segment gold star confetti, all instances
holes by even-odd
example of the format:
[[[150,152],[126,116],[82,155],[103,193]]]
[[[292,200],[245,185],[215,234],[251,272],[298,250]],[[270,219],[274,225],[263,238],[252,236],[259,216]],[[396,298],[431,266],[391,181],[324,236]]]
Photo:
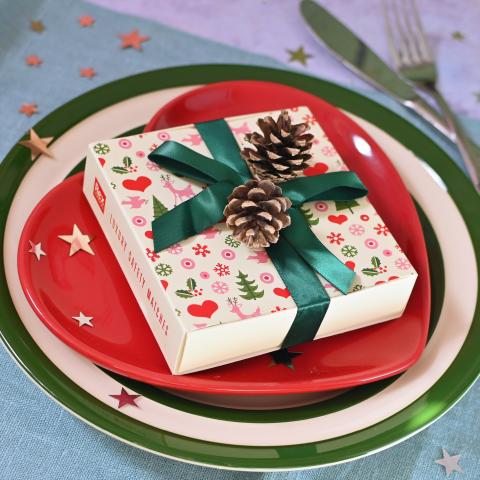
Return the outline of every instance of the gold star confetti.
[[[46,257],[46,253],[42,250],[41,243],[42,242],[40,242],[36,244],[30,240],[29,243],[31,248],[28,251],[28,253],[31,253],[35,255],[38,261],[40,261],[42,255]]]
[[[70,235],[59,235],[58,237],[71,245],[69,255],[70,257],[79,251],[82,250],[92,255],[95,255],[89,244],[92,240],[89,236],[82,233],[76,224],[74,224],[73,229],[73,233]]]
[[[28,148],[31,150],[31,161],[35,160],[39,155],[43,154],[50,158],[54,158],[54,156],[50,149],[46,146],[53,140],[53,137],[40,138],[36,132],[32,129],[30,129],[30,139],[21,141],[20,140],[19,144]]]
[[[30,29],[35,32],[37,33],[41,33],[45,30],[45,26],[42,21],[40,21],[32,20],[30,23]]]
[[[452,33],[451,36],[453,39],[460,41],[464,40],[465,37],[463,33],[459,31],[456,31]]]
[[[296,61],[300,63],[304,66],[308,65],[307,64],[307,60],[310,58],[313,58],[313,55],[306,53],[303,46],[301,46],[296,50],[292,50],[288,49],[286,50],[290,57],[288,61],[289,63]]]

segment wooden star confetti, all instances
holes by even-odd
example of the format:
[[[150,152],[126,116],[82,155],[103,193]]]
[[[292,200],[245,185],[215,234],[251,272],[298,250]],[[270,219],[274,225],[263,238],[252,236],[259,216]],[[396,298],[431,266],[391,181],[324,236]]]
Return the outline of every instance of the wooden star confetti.
[[[273,360],[269,366],[273,366],[281,364],[286,366],[292,370],[294,370],[293,359],[298,356],[302,354],[302,352],[289,352],[287,348],[282,349],[269,353]]]
[[[41,242],[40,242],[36,244],[34,242],[30,241],[29,240],[30,247],[31,247],[29,251],[28,249],[28,253],[31,253],[35,255],[38,261],[40,261],[42,255],[46,257],[46,253],[42,250],[41,246]]]
[[[143,36],[138,34],[138,29],[134,29],[131,33],[127,34],[121,34],[117,36],[123,41],[119,48],[125,49],[126,48],[133,48],[137,50],[143,50],[141,43],[149,40],[151,38],[148,36]]]
[[[307,60],[310,58],[313,58],[313,55],[306,53],[303,46],[301,46],[296,50],[292,50],[288,49],[286,50],[290,57],[288,61],[289,63],[294,62],[296,61],[300,63],[304,66],[308,65],[307,64]]]
[[[30,29],[35,32],[37,33],[41,33],[45,30],[45,26],[42,21],[40,21],[32,20],[30,23]]]
[[[47,157],[54,158],[54,156],[50,149],[46,146],[53,140],[53,137],[40,138],[36,132],[32,129],[30,129],[30,139],[21,141],[20,140],[19,144],[28,148],[31,150],[31,159],[32,161],[37,157],[42,154],[46,155]]]
[[[86,325],[92,327],[93,327],[92,323],[91,322],[93,319],[93,317],[84,315],[82,312],[79,312],[78,316],[72,316],[73,319],[79,322],[79,326],[81,327]]]
[[[131,405],[136,407],[139,408],[135,400],[141,395],[137,395],[129,394],[122,386],[120,394],[110,395],[109,396],[118,400],[118,404],[117,408],[119,409],[127,405]]]
[[[460,473],[464,473],[463,469],[458,465],[460,459],[460,455],[450,456],[446,450],[446,449],[442,448],[443,458],[436,460],[435,459],[435,463],[442,465],[445,469],[448,478],[452,472],[456,471]]]
[[[76,224],[74,224],[73,229],[73,233],[70,235],[59,235],[58,237],[71,245],[69,255],[70,257],[79,251],[82,250],[94,256],[94,253],[89,244],[92,240],[89,236],[82,233]]]
[[[36,55],[28,55],[25,59],[25,61],[28,66],[32,66],[37,67],[41,65],[43,63],[41,59]]]
[[[78,18],[78,20],[80,26],[85,27],[90,27],[95,23],[95,19],[92,16],[88,15],[84,15]]]
[[[91,79],[97,74],[95,70],[91,67],[87,67],[85,68],[81,68],[80,71],[80,76],[83,77],[90,79]]]
[[[31,117],[33,114],[38,113],[38,109],[37,104],[33,103],[23,103],[18,111],[23,114],[29,117]]]
[[[460,41],[464,40],[465,37],[463,33],[459,31],[456,31],[452,33],[451,36],[453,39]]]

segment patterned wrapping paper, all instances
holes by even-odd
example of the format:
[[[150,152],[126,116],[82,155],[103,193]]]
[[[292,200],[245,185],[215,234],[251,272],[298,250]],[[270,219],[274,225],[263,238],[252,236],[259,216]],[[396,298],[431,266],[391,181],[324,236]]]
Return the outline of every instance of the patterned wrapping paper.
[[[207,148],[193,125],[98,142],[92,146],[95,155],[111,183],[117,202],[121,204],[133,230],[158,278],[159,287],[165,288],[178,316],[188,331],[293,308],[295,304],[265,251],[254,252],[233,238],[224,223],[217,224],[198,235],[178,243],[159,253],[154,253],[151,231],[151,220],[201,191],[202,185],[188,179],[176,177],[148,160],[147,155],[165,141],[173,139],[202,154],[210,156]],[[315,234],[329,250],[356,272],[356,276],[350,291],[360,290],[416,273],[384,223],[366,197],[348,202],[321,201],[305,203],[302,210]],[[304,175],[314,175],[348,169],[308,108],[299,106],[290,111],[294,123],[308,122],[315,137],[311,159]],[[241,148],[249,145],[244,141],[245,133],[257,130],[256,119],[266,115],[277,116],[279,112],[264,112],[257,114],[226,119]],[[330,297],[341,295],[331,284],[321,279]]]

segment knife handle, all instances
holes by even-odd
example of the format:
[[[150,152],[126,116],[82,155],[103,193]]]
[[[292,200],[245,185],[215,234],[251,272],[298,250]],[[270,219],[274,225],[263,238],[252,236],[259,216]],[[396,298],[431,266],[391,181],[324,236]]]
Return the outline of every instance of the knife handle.
[[[420,116],[444,135],[449,138],[452,142],[456,142],[456,136],[454,132],[450,127],[446,121],[427,103],[418,97],[417,99],[413,100],[403,100],[402,104],[413,111]]]

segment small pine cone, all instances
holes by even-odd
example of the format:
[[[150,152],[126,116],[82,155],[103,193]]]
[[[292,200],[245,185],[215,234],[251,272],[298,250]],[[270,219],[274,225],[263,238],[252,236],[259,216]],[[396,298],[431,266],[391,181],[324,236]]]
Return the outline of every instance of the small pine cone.
[[[252,179],[243,185],[236,187],[228,198],[228,203],[224,210],[227,225],[233,230],[233,237],[243,242],[249,247],[253,249],[265,248],[278,241],[280,230],[290,225],[291,221],[287,211],[291,206],[291,200],[283,196],[281,188],[270,181]]]
[[[255,132],[246,135],[245,139],[256,148],[244,148],[241,153],[244,159],[250,167],[254,176],[260,179],[268,179],[276,183],[294,178],[307,167],[306,163],[312,156],[309,152],[311,148],[314,135],[305,133],[310,127],[305,123],[292,125],[290,116],[287,111],[283,110],[276,121],[270,116],[260,119],[256,122],[264,135]]]

